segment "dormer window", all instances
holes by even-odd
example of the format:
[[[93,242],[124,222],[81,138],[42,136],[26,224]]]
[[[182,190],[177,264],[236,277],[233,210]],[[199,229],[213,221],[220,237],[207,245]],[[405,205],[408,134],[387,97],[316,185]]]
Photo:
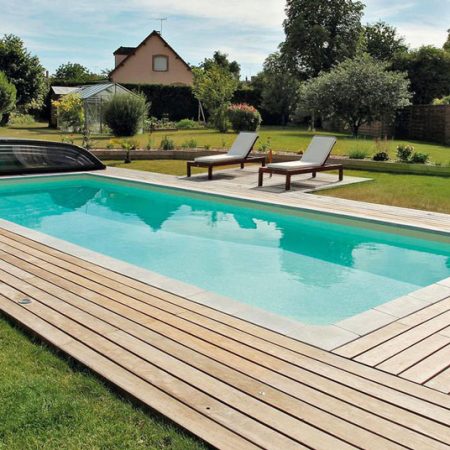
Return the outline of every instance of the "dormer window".
[[[167,72],[168,70],[168,56],[164,55],[157,55],[153,56],[153,71],[158,72]]]

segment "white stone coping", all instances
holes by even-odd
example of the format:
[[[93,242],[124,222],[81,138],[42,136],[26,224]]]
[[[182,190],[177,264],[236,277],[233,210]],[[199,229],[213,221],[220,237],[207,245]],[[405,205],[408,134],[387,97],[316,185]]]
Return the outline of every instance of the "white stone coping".
[[[326,350],[332,350],[428,306],[450,296],[450,277],[401,297],[330,325],[310,325],[273,313],[162,275],[45,234],[2,219],[0,219],[0,227],[12,232],[128,277],[133,278],[147,284],[233,316],[306,343],[313,345]],[[149,182],[115,176],[110,178],[141,183]],[[154,183],[158,187],[173,187]],[[78,173],[70,175],[81,175]]]

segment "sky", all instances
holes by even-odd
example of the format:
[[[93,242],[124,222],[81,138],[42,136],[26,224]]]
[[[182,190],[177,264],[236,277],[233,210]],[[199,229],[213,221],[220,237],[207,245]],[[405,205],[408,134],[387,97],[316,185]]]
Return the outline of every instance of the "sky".
[[[167,17],[163,25],[163,36],[187,62],[196,65],[217,50],[221,50],[240,63],[243,77],[254,75],[260,70],[267,55],[276,50],[284,35],[282,25],[284,17],[285,0],[62,0],[18,0],[12,5],[11,0],[0,0],[0,35],[10,32],[21,37],[30,51],[38,56],[46,69],[53,73],[58,66],[69,61],[83,64],[94,72],[114,68],[113,51],[121,46],[137,46],[153,29],[160,30],[158,18]],[[443,46],[450,23],[450,0],[367,0],[363,23],[383,20],[396,27],[411,48],[427,45]]]

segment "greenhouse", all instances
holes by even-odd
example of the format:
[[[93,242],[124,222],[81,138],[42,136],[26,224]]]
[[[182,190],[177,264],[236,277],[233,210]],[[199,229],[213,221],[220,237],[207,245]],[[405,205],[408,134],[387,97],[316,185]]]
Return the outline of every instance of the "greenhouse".
[[[104,84],[97,84],[71,87],[63,86],[52,86],[51,91],[51,97],[52,101],[59,100],[64,96],[68,94],[78,94],[81,98],[83,102],[84,112],[87,128],[92,132],[96,132],[103,133],[105,125],[103,118],[103,112],[104,106],[115,94],[125,94],[134,95],[131,91],[116,83],[106,83]],[[56,108],[52,103],[51,111],[50,126],[61,129],[64,129],[64,123],[59,123]]]

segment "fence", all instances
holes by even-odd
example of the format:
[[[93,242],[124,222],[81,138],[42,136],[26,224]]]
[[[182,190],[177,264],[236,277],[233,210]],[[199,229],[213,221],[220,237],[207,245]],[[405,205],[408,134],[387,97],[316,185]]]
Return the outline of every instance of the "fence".
[[[414,105],[404,109],[398,113],[394,124],[390,124],[386,122],[375,122],[365,125],[360,128],[360,133],[366,135],[375,137],[392,136],[402,139],[410,139],[436,142],[450,146],[450,105]]]

